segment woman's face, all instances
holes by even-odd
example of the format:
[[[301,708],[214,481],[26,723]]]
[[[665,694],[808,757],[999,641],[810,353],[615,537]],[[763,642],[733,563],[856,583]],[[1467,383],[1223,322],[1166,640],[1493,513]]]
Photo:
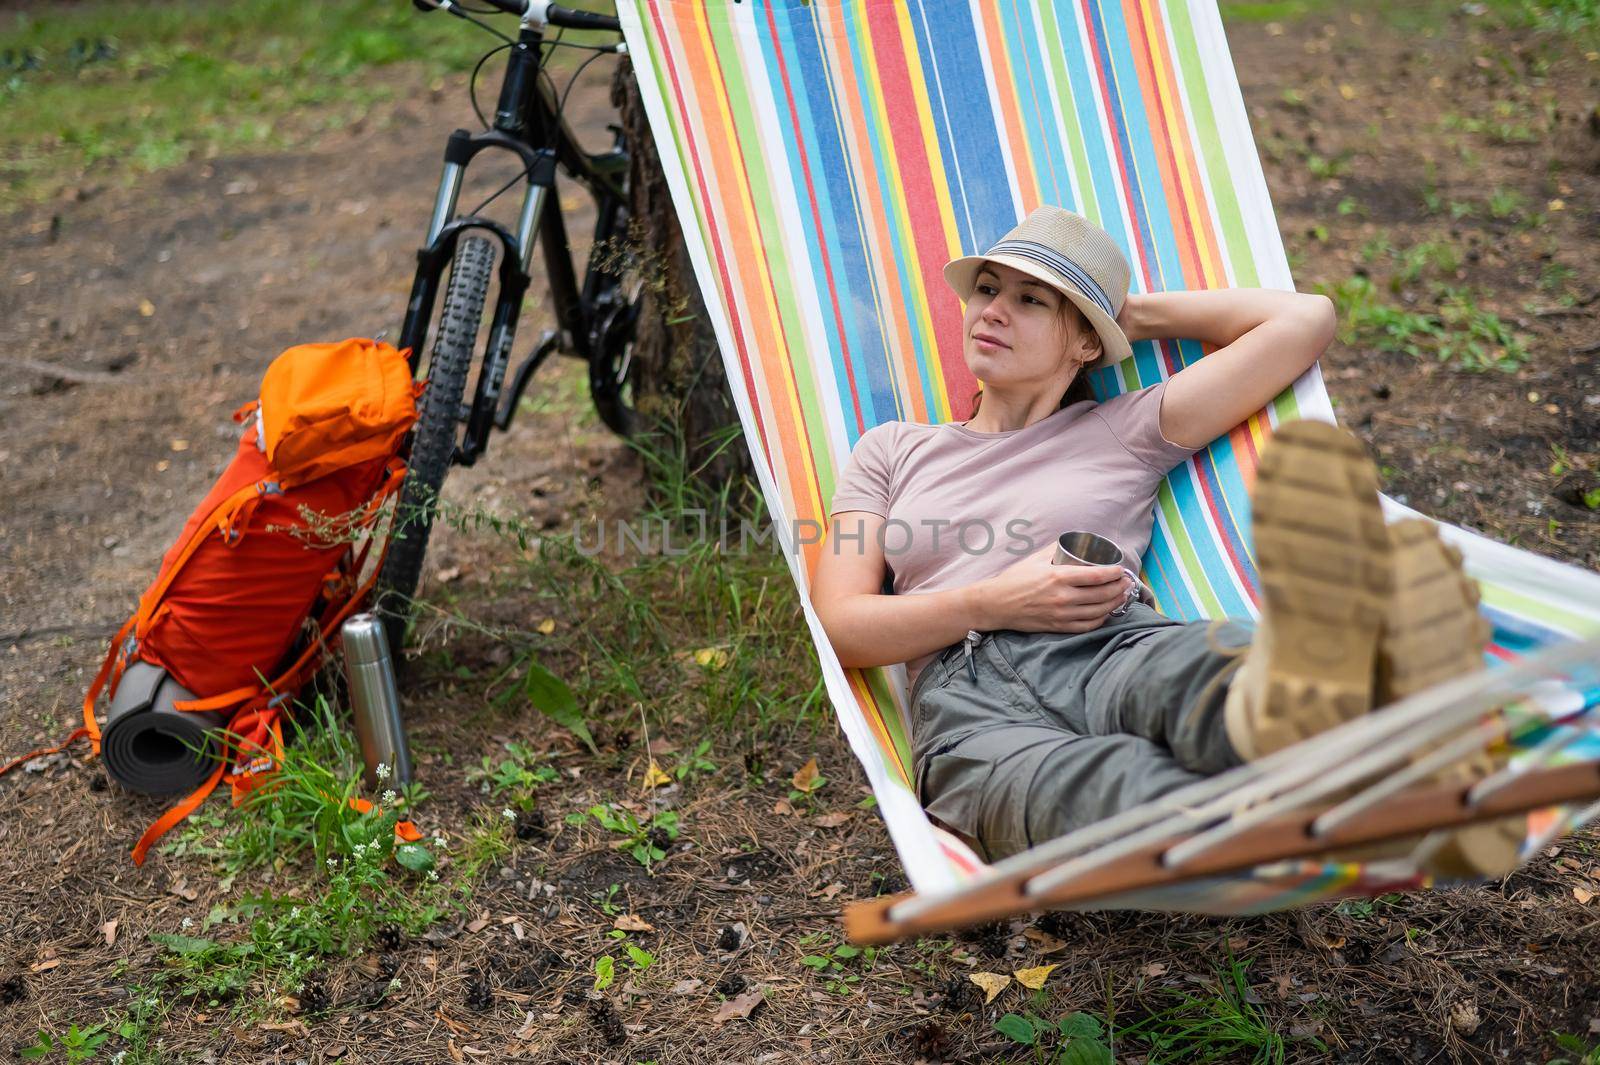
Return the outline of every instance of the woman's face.
[[[1098,358],[1098,335],[1091,329],[1081,329],[1076,309],[1055,289],[1012,267],[999,263],[987,263],[981,268],[964,316],[964,361],[986,388],[1025,393],[1053,388],[1064,390],[1082,363]]]

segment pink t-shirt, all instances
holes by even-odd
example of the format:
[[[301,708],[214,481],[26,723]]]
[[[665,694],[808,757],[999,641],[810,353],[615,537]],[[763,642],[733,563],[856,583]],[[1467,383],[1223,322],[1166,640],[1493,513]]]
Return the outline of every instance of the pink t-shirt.
[[[886,518],[879,535],[897,594],[940,591],[985,580],[1072,530],[1093,531],[1117,543],[1134,571],[1150,540],[1156,494],[1164,475],[1195,452],[1164,438],[1158,425],[1165,382],[1099,403],[1084,401],[1067,406],[1022,429],[995,433],[977,432],[957,423],[884,422],[862,434],[837,482],[830,506],[831,525],[824,550],[860,550],[847,537],[862,534],[855,522],[836,517],[846,511],[866,511]],[[910,683],[937,652],[931,652],[907,664]]]

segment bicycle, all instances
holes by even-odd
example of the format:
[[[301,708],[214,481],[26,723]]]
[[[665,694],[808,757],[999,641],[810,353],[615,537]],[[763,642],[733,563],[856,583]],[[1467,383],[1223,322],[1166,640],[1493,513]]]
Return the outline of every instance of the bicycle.
[[[557,100],[545,67],[545,27],[622,31],[616,17],[566,8],[546,0],[485,0],[495,11],[466,6],[461,0],[412,0],[421,12],[445,11],[478,25],[506,41],[481,58],[468,86],[475,111],[477,74],[497,51],[510,51],[494,117],[477,133],[457,128],[447,140],[441,176],[399,338],[416,375],[446,266],[449,271],[408,456],[409,471],[397,505],[394,536],[377,579],[376,605],[398,661],[437,508],[439,491],[451,465],[472,466],[485,451],[491,429],[508,430],[530,378],[553,352],[587,361],[590,394],[603,423],[624,438],[635,433],[637,419],[632,404],[635,365],[631,357],[642,283],[624,293],[622,274],[591,252],[580,290],[555,182],[558,167],[590,190],[598,206],[594,250],[626,231],[630,188],[628,143],[620,125],[609,125],[616,139],[608,151],[590,154],[580,146],[561,116],[567,96]],[[557,328],[545,331],[504,386],[536,242],[542,244],[544,267],[556,307]],[[524,169],[470,213],[456,215],[463,176],[474,158],[488,150],[507,150],[520,158]],[[499,244],[499,289],[471,403],[464,401]],[[479,213],[520,180],[526,185],[515,231]],[[500,12],[518,16],[521,25],[515,41],[473,16]],[[602,54],[627,54],[622,41],[606,46],[567,44]]]

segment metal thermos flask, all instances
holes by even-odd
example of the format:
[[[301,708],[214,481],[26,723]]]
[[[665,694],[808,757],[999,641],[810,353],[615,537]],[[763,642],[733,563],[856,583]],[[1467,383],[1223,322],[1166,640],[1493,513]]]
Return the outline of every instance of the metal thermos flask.
[[[351,616],[341,628],[347,680],[355,727],[365,766],[364,780],[370,788],[397,788],[412,781],[412,768],[402,720],[400,700],[385,628],[381,620],[370,612]],[[380,764],[388,768],[386,774],[378,771]]]

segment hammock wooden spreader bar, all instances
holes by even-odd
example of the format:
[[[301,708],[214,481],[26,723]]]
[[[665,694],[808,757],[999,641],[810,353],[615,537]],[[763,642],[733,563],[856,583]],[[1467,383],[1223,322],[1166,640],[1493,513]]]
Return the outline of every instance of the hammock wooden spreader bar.
[[[1199,877],[1247,869],[1265,862],[1318,855],[1341,847],[1405,837],[1433,829],[1454,827],[1553,805],[1600,798],[1600,761],[1590,761],[1529,772],[1475,807],[1467,805],[1463,788],[1447,786],[1404,791],[1370,819],[1318,838],[1309,829],[1325,806],[1282,816],[1180,868],[1170,868],[1163,859],[1171,844],[1155,844],[1082,874],[1051,890],[1037,895],[1028,892],[1029,877],[1019,873],[977,887],[903,918],[896,918],[892,910],[916,896],[904,894],[848,904],[843,915],[850,942],[868,945],[886,944],[910,937],[958,928],[1043,909],[1071,907],[1102,898]]]
[[[1457,679],[1262,761],[1203,782],[1160,802],[1044,845],[993,867],[988,877],[963,890],[939,896],[898,895],[847,905],[843,917],[851,942],[874,945],[1050,908],[1096,908],[1094,904],[1144,890],[1456,827],[1547,807],[1600,800],[1600,761],[1586,760],[1558,766],[1540,766],[1572,742],[1542,744],[1525,753],[1524,760],[1478,782],[1413,786],[1396,793],[1381,776],[1375,786],[1388,794],[1356,816],[1331,819],[1328,815],[1363,798],[1327,801],[1329,774],[1320,771],[1329,755],[1347,757],[1353,744],[1381,743],[1381,749],[1355,758],[1350,767],[1367,776],[1426,744],[1438,728],[1409,729],[1397,740],[1396,726],[1425,716],[1425,725],[1466,712],[1474,718],[1527,697],[1536,687],[1580,669],[1600,667],[1600,639],[1557,646],[1493,673]],[[1480,749],[1494,733],[1473,721],[1467,733]],[[1566,819],[1564,832],[1600,812],[1598,805]],[[1397,880],[1415,880],[1414,869],[1397,867]],[[1192,845],[1213,832],[1216,839],[1200,849]],[[1255,783],[1230,787],[1252,773]],[[1586,732],[1594,723],[1580,719],[1576,726]],[[1332,774],[1338,788],[1349,773]],[[1266,799],[1287,784],[1290,790]]]

